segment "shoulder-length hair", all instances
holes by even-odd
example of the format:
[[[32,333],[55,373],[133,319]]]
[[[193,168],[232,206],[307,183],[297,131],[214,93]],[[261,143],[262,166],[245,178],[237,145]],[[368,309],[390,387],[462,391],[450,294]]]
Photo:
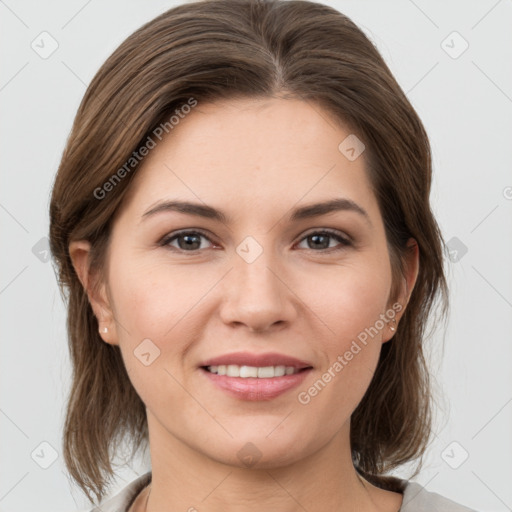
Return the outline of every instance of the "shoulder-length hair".
[[[420,250],[419,276],[394,339],[384,344],[373,381],[351,418],[351,446],[355,469],[375,484],[391,490],[392,484],[384,473],[409,461],[420,460],[430,440],[432,396],[423,348],[427,323],[440,297],[445,315],[449,298],[443,269],[444,243],[429,203],[432,172],[430,143],[420,119],[372,42],[350,19],[330,6],[303,0],[208,0],[189,3],[170,9],[131,34],[105,62],[91,82],[78,109],[55,180],[50,205],[50,243],[60,287],[67,304],[67,322],[72,372],[72,385],[67,404],[62,453],[71,476],[92,501],[91,492],[101,501],[114,474],[111,463],[120,443],[128,438],[133,454],[148,441],[145,406],[130,382],[118,347],[103,342],[88,297],[75,272],[69,254],[69,242],[84,239],[92,243],[90,268],[102,275],[112,221],[130,185],[138,164],[133,157],[158,127],[169,126],[169,119],[184,105],[225,99],[287,97],[315,103],[328,111],[365,143],[366,168],[384,221],[393,278],[393,293],[397,293],[403,271],[408,238],[415,238]],[[108,181],[108,199],[102,198]]]

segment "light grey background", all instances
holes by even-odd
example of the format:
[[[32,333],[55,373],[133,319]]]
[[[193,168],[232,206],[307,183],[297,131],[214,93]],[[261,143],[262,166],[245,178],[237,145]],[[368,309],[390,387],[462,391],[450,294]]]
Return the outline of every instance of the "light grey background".
[[[512,28],[512,2],[508,0],[453,1],[401,0],[343,0],[326,2],[350,16],[376,44],[427,127],[433,148],[435,176],[431,200],[445,237],[453,251],[449,266],[452,306],[443,353],[441,331],[431,340],[432,368],[445,399],[440,405],[436,433],[417,481],[433,490],[481,511],[512,511],[512,343]],[[70,376],[65,331],[65,312],[50,262],[44,262],[50,188],[79,102],[95,72],[112,51],[139,26],[177,3],[172,1],[82,0],[24,1],[0,0],[1,73],[0,78],[2,181],[0,196],[0,217],[3,245],[0,253],[1,397],[0,405],[1,449],[0,511],[73,511],[89,507],[83,495],[68,482],[61,455],[61,431]],[[121,470],[115,491],[147,469],[147,461]],[[59,47],[45,59],[39,54],[50,50],[53,38]],[[54,447],[56,459],[46,470],[42,466],[51,462]]]

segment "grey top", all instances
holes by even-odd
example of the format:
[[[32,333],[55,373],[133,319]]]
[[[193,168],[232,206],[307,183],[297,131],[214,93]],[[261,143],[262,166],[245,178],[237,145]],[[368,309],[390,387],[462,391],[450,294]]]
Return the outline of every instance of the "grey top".
[[[415,482],[411,482],[404,480],[399,480],[403,486],[403,502],[399,512],[476,512],[476,511],[456,503],[436,493],[428,491],[419,484]],[[97,507],[92,508],[87,512],[126,512],[142,489],[150,483],[151,479],[151,470],[136,479],[126,486],[114,496],[101,503],[101,508]]]

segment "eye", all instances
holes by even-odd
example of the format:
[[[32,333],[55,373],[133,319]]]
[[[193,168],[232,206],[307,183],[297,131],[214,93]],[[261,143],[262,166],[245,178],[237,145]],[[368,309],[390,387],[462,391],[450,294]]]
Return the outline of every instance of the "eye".
[[[182,232],[171,234],[165,237],[161,240],[160,245],[172,247],[183,252],[193,252],[206,248],[201,245],[201,238],[209,241],[209,237],[198,231],[182,231]],[[177,246],[172,244],[176,240]]]
[[[334,250],[334,251],[343,249],[348,246],[352,245],[350,240],[337,231],[325,230],[312,232],[305,236],[301,241],[305,240],[309,241],[307,249],[311,249],[314,250],[319,249],[325,252],[331,252],[330,249]],[[339,242],[338,247],[329,245],[332,240]],[[329,251],[325,250],[329,249]]]
[[[328,252],[340,250],[352,245],[351,241],[338,231],[325,230],[311,232],[300,240],[310,242],[306,248],[318,252]],[[201,238],[211,242],[210,238],[200,231],[189,231],[191,230],[168,234],[159,243],[159,245],[172,248],[178,251],[193,253],[208,248],[202,244]],[[338,246],[331,246],[333,240],[338,242]]]

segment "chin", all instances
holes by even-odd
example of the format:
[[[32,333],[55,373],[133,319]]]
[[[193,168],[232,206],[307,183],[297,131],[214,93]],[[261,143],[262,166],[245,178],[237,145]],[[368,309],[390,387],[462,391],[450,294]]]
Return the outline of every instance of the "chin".
[[[212,457],[217,461],[230,466],[246,469],[274,469],[288,466],[300,460],[303,456],[302,452],[295,447],[295,451],[283,450],[282,446],[265,446],[258,444],[248,441],[235,449],[235,457],[232,452],[226,453],[219,457]]]
[[[257,430],[248,428],[247,433],[243,437],[238,431],[236,436],[228,442],[224,441],[225,445],[217,455],[213,457],[223,463],[237,467],[243,468],[266,469],[282,467],[292,464],[304,457],[308,445],[304,445],[304,433],[293,436],[289,434],[274,437],[275,423],[272,428],[267,430]],[[221,446],[221,440],[218,445]]]

